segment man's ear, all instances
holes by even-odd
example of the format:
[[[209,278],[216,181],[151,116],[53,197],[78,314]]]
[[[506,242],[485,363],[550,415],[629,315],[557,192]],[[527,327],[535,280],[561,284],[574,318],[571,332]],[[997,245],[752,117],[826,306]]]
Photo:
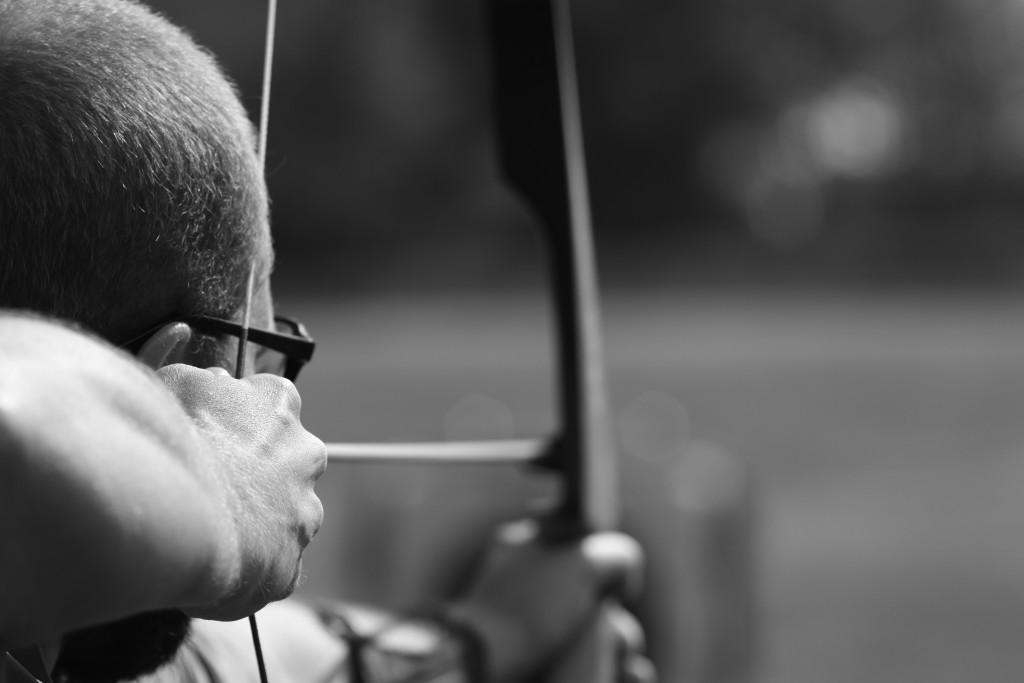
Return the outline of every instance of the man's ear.
[[[164,326],[146,341],[135,357],[146,365],[155,370],[172,363],[183,362],[188,343],[191,338],[191,328],[184,322],[174,322]]]

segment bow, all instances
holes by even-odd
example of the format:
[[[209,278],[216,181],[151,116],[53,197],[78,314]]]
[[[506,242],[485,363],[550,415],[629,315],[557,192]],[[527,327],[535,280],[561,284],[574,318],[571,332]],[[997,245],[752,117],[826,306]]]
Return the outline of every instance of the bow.
[[[493,106],[501,169],[505,180],[533,210],[548,248],[549,279],[554,303],[555,357],[558,370],[558,435],[549,439],[401,444],[327,444],[329,457],[336,461],[526,464],[555,471],[562,480],[562,499],[554,511],[543,520],[546,534],[557,539],[616,528],[619,522],[616,457],[609,413],[601,339],[599,301],[568,1],[564,0],[489,0],[487,10],[493,72]],[[618,676],[614,652],[606,652],[595,680],[613,680]],[[617,647],[609,641],[606,650]]]
[[[568,0],[488,0],[488,19],[492,51],[494,109],[501,167],[506,181],[534,211],[548,245],[550,281],[554,302],[555,356],[558,369],[558,407],[560,430],[554,438],[470,442],[361,444],[327,443],[328,458],[336,462],[520,463],[557,472],[563,483],[560,505],[544,520],[544,531],[553,538],[578,537],[589,531],[610,530],[619,525],[616,459],[609,412],[601,340],[599,303]],[[260,128],[260,161],[264,164],[275,2],[270,0]],[[614,680],[618,674],[614,661],[595,680]],[[253,620],[254,642],[259,653],[259,641]]]
[[[560,432],[553,438],[411,443],[327,443],[328,458],[334,462],[384,462],[454,464],[525,464],[555,471],[563,478],[564,496],[550,524],[580,531],[611,529],[617,525],[618,510],[615,455],[608,414],[606,386],[600,340],[600,316],[582,142],[567,3],[563,0],[491,0],[490,24],[493,36],[497,130],[505,179],[536,211],[549,246],[549,267],[554,300]]]
[[[618,480],[601,341],[600,309],[571,26],[568,0],[491,0],[490,9],[496,116],[501,166],[506,180],[529,204],[539,219],[550,251],[548,260],[554,304],[561,431],[543,464],[561,473],[564,497],[546,522],[549,535],[581,535],[589,531],[611,530],[619,525]],[[584,670],[590,681],[618,681],[625,673],[626,660],[614,633],[606,631],[612,605],[604,604],[597,653],[589,662],[575,662],[573,654],[554,671],[553,680],[578,680]]]
[[[492,0],[490,17],[495,75],[495,109],[502,169],[507,181],[530,205],[539,218],[549,247],[550,282],[553,287],[561,432],[540,464],[555,469],[563,477],[564,497],[549,523],[578,531],[611,529],[617,525],[618,509],[614,447],[610,427],[601,343],[598,296],[587,187],[568,4],[565,0]]]

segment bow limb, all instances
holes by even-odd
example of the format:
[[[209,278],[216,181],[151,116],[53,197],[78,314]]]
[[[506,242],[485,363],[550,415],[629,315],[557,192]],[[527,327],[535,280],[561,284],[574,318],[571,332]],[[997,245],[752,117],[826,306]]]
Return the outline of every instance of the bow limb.
[[[491,0],[491,26],[494,40],[495,104],[502,167],[506,180],[527,202],[540,220],[549,248],[550,277],[554,292],[560,433],[545,463],[564,477],[564,498],[552,517],[560,524],[577,527],[577,531],[613,529],[618,525],[618,500],[614,446],[610,426],[604,366],[601,350],[600,314],[583,150],[567,2],[563,0]]]
[[[501,166],[507,182],[527,201],[541,223],[549,249],[550,280],[554,291],[557,366],[559,372],[558,401],[561,432],[541,464],[558,471],[563,481],[563,499],[546,522],[549,535],[562,536],[615,529],[619,522],[618,478],[601,341],[600,308],[568,0],[490,0],[490,12],[493,52],[495,109]],[[551,681],[616,681],[621,676],[620,641],[606,624],[619,609],[609,597],[595,630],[549,673]]]

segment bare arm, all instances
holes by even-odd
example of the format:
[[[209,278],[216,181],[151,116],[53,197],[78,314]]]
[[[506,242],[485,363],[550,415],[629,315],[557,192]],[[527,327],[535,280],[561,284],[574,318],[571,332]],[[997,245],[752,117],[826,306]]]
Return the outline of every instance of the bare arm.
[[[291,591],[302,549],[318,527],[323,513],[311,489],[324,466],[322,447],[298,422],[298,398],[289,382],[265,376],[240,381],[181,365],[161,370],[163,382],[141,365],[98,341],[46,321],[0,316],[0,580],[0,648],[55,638],[67,630],[153,609],[174,607],[216,618],[237,618]]]

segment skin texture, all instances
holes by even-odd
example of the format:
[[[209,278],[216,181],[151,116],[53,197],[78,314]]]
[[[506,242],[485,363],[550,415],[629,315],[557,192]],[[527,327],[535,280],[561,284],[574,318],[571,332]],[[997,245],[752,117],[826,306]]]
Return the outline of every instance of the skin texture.
[[[0,413],[5,445],[0,454],[0,498],[18,514],[4,515],[12,528],[0,527],[5,539],[34,551],[16,566],[0,559],[0,583],[9,587],[31,585],[35,594],[19,589],[0,597],[6,608],[0,626],[2,646],[51,640],[71,627],[162,606],[125,619],[77,630],[67,636],[56,670],[83,681],[131,678],[160,666],[172,656],[188,630],[189,615],[235,620],[291,593],[300,572],[301,552],[322,524],[323,511],[312,487],[327,465],[322,443],[300,426],[301,401],[291,382],[261,374],[238,382],[219,366],[206,371],[180,363],[163,366],[154,377],[131,361],[90,338],[39,320],[0,317],[5,354],[13,362],[0,372],[0,396],[10,396]],[[231,348],[190,351],[188,328],[178,325],[157,334],[139,355],[157,367],[172,359],[206,360],[229,357]],[[272,317],[268,287],[264,285],[254,300],[253,321],[264,325]],[[48,442],[53,420],[74,412],[57,444]],[[71,470],[54,479],[51,472],[68,464],[94,463],[98,469]],[[38,567],[75,567],[74,573],[39,574]],[[47,497],[35,497],[32,482],[45,477]],[[40,350],[60,360],[32,367]],[[29,415],[17,409],[19,403],[35,407]],[[52,537],[54,528],[68,530],[66,537]],[[258,350],[252,348],[246,363],[251,368]],[[96,561],[84,565],[75,555]],[[108,427],[98,435],[92,425]],[[125,475],[111,481],[111,471]],[[37,539],[54,538],[52,546]]]
[[[70,629],[155,608],[174,607],[205,617],[237,619],[291,593],[299,571],[301,552],[321,525],[323,512],[312,486],[327,465],[323,444],[301,427],[298,396],[291,382],[264,374],[237,381],[222,374],[176,363],[160,371],[166,385],[123,355],[93,340],[49,323],[30,319],[0,318],[0,349],[9,360],[0,376],[0,497],[8,514],[0,523],[3,538],[24,552],[5,553],[0,564],[0,600],[6,606],[0,619],[0,642],[5,648],[54,639]]]
[[[35,312],[0,312],[0,597],[0,650],[35,644],[66,643],[56,669],[86,681],[137,677],[170,658],[194,617],[193,632],[215,651],[235,651],[237,627],[228,624],[292,593],[305,549],[324,519],[313,485],[327,466],[323,444],[301,426],[299,396],[290,381],[262,374],[233,380],[235,341],[205,338],[180,324],[165,325],[132,359],[113,345],[180,314],[204,314],[241,320],[245,276],[254,262],[257,276],[251,326],[271,328],[273,311],[269,282],[272,262],[265,189],[252,146],[252,130],[229,83],[208,56],[163,21],[125,0],[0,0],[0,146],[0,181],[0,305]],[[494,683],[528,679],[582,631],[594,615],[605,580],[578,541],[553,546],[530,537],[498,538],[473,585],[449,609],[484,638]],[[264,649],[280,671],[274,680],[300,680],[309,667],[334,667],[345,654],[300,605],[269,612]],[[233,655],[222,660],[224,680],[240,681],[255,673],[248,645],[244,663]],[[258,368],[256,347],[249,347],[246,375]]]
[[[224,369],[206,370],[178,363],[165,366],[154,375],[104,344],[45,321],[0,317],[0,350],[35,378],[27,402],[11,400],[28,390],[21,376],[0,375],[5,444],[0,498],[22,511],[0,523],[3,535],[35,553],[24,562],[0,561],[0,586],[30,586],[35,591],[10,590],[4,596],[4,646],[52,640],[74,628],[139,613],[132,621],[101,625],[68,638],[75,646],[57,668],[85,680],[103,680],[123,666],[130,678],[154,668],[173,653],[177,638],[155,648],[147,624],[173,626],[172,636],[181,633],[181,622],[156,609],[176,608],[193,615],[230,621],[291,593],[303,550],[323,518],[312,487],[325,465],[323,445],[300,427],[297,396],[290,382],[264,375],[234,381]],[[491,679],[497,682],[527,680],[585,626],[601,590],[616,578],[600,574],[582,542],[553,545],[537,539],[528,525],[518,525],[497,537],[475,582],[448,610],[482,634],[490,653]],[[314,621],[283,609],[260,620],[288,620],[267,628],[290,637],[266,640],[265,648],[284,667],[336,666],[340,653]],[[205,620],[196,627],[206,639],[237,639],[237,629]],[[40,347],[67,361],[32,367]],[[52,430],[54,410],[66,413],[66,429]],[[113,652],[135,651],[138,660],[104,656],[104,646]],[[38,543],[55,529],[67,530],[57,543]],[[77,422],[71,416],[87,404],[94,411]],[[181,342],[165,352],[168,358],[181,352]],[[16,404],[32,406],[31,416],[16,410]],[[53,575],[39,574],[39,567],[54,569]],[[45,475],[47,485],[32,484]],[[59,400],[44,399],[61,391]]]

